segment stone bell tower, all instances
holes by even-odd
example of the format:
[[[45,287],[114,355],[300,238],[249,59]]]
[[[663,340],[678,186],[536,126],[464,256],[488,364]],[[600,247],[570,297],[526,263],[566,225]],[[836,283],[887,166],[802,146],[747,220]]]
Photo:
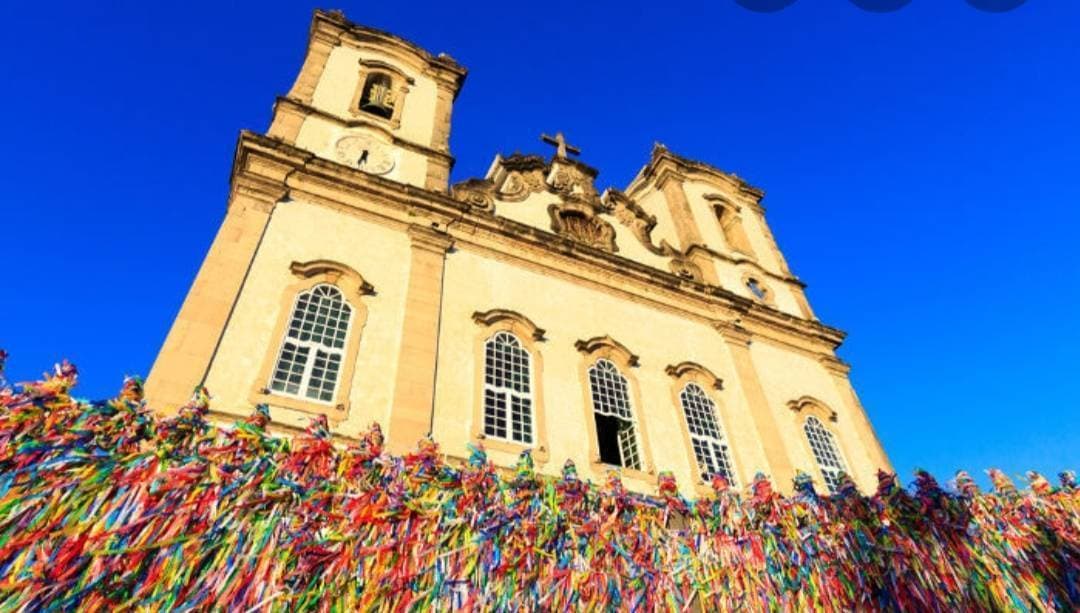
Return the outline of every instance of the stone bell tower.
[[[309,43],[304,63],[290,92],[277,100],[268,135],[325,158],[398,182],[437,191],[446,191],[453,159],[448,150],[452,104],[465,78],[466,70],[445,54],[435,56],[405,40],[385,32],[347,22],[339,12],[316,12],[311,27]]]
[[[148,401],[155,407],[169,412],[187,401],[195,385],[208,385],[215,390],[215,409],[245,413],[252,404],[269,400],[260,391],[267,385],[260,371],[251,398],[233,399],[226,393],[247,384],[255,374],[249,325],[270,325],[265,321],[241,315],[253,295],[281,292],[289,284],[352,278],[361,294],[375,291],[351,269],[369,260],[363,254],[337,252],[364,244],[389,260],[380,268],[404,267],[394,278],[408,278],[409,251],[395,256],[391,247],[376,247],[381,228],[344,220],[338,213],[323,223],[329,206],[354,210],[409,194],[448,197],[448,177],[454,161],[448,148],[452,107],[467,70],[445,54],[434,55],[413,43],[386,32],[347,21],[340,12],[315,11],[301,69],[290,91],[275,100],[271,124],[266,134],[243,132],[237,144],[225,217],[147,379]],[[318,409],[339,418],[348,404],[341,384],[342,397]],[[403,216],[409,208],[398,203],[384,215]],[[378,289],[386,302],[393,293],[384,282]],[[277,339],[260,350],[275,353]],[[275,308],[260,304],[255,311],[273,312]],[[282,265],[267,262],[279,257],[290,259]],[[271,331],[260,329],[257,335],[270,339]]]

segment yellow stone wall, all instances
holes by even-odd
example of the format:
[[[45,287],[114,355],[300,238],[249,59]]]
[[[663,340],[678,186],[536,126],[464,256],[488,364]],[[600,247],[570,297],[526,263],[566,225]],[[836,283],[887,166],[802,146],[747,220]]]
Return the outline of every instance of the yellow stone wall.
[[[273,332],[285,306],[292,307],[281,298],[295,278],[290,271],[290,263],[326,259],[346,264],[361,273],[374,289],[373,295],[347,297],[351,303],[363,302],[369,311],[363,328],[350,331],[361,336],[350,394],[350,410],[346,420],[331,424],[341,434],[354,435],[374,422],[389,424],[394,388],[393,384],[404,316],[405,291],[409,277],[409,240],[403,231],[299,200],[277,205],[206,380],[214,409],[246,417],[252,410],[251,392],[270,383],[258,379],[263,361],[268,354],[277,355],[282,339]],[[273,420],[282,424],[300,427],[307,425],[312,413],[274,406],[273,397],[268,398]]]

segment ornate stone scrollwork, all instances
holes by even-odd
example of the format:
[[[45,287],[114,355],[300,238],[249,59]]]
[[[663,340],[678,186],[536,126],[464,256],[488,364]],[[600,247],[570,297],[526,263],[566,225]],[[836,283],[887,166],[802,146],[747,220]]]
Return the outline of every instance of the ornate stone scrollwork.
[[[656,217],[649,214],[636,203],[620,191],[609,187],[600,198],[605,209],[612,213],[621,224],[629,228],[636,238],[653,254],[663,256],[672,256],[678,252],[665,241],[661,241],[660,245],[654,245],[652,240],[651,233],[657,223]]]
[[[684,257],[675,256],[668,262],[671,272],[682,278],[699,282],[703,282],[703,276],[699,266]]]
[[[545,185],[542,171],[535,170],[515,171],[510,173],[497,192],[500,199],[512,202],[519,202],[525,200],[531,194],[544,191]]]
[[[591,207],[583,203],[576,203],[572,201],[562,205],[554,204],[549,206],[548,211],[552,221],[552,229],[555,233],[586,245],[612,253],[618,251],[615,242],[615,230],[609,223],[599,218]]]
[[[494,212],[494,205],[493,186],[490,181],[477,179],[470,179],[452,186],[452,194],[455,199],[487,212]]]
[[[494,179],[497,185],[495,192],[500,201],[519,202],[527,199],[529,195],[547,190],[545,179],[546,162],[539,156],[515,153],[506,158],[498,157],[488,176]]]
[[[572,160],[558,158],[553,160],[547,178],[547,183],[554,192],[568,198],[583,200],[596,205],[598,204],[598,195],[594,183],[596,171],[585,165]]]

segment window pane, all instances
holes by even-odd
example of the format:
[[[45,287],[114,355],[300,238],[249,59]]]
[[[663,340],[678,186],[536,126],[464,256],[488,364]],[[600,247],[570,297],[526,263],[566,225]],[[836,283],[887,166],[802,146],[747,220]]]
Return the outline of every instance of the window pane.
[[[680,393],[680,399],[690,433],[695,456],[704,481],[709,481],[714,474],[722,475],[730,484],[735,485],[734,472],[730,454],[716,416],[716,405],[700,386],[690,382]]]
[[[606,360],[599,360],[589,371],[589,376],[594,410],[599,413],[613,416],[632,421],[627,381],[612,363]]]
[[[629,422],[623,422],[619,431],[619,442],[620,452],[623,460],[622,465],[627,468],[637,469],[641,469],[640,459],[637,442],[634,430],[633,424]]]
[[[276,365],[270,386],[272,390],[296,395],[300,389],[299,385],[309,357],[309,348],[300,346],[287,341],[283,346],[280,356]]]
[[[528,444],[533,443],[533,425],[531,387],[530,356],[515,336],[507,332],[498,332],[485,343],[484,361],[485,417],[484,431],[486,435]]]
[[[845,470],[833,434],[815,417],[810,415],[804,425],[804,431],[813,453],[829,491],[834,493],[840,485],[839,474]]]
[[[301,293],[297,299],[287,327],[286,338],[275,366],[270,386],[270,390],[291,395],[301,395],[306,398],[323,402],[333,402],[344,357],[343,352],[352,310],[345,300],[340,290],[334,286],[323,284]]]
[[[602,461],[640,470],[641,462],[630,403],[627,380],[609,360],[599,360],[589,370],[590,391],[596,416],[598,443],[600,448]],[[613,462],[614,451],[617,447],[619,458]]]
[[[500,438],[506,438],[507,434],[507,421],[506,398],[505,392],[498,392],[488,389],[484,395],[484,414],[485,418],[484,429],[485,435]]]

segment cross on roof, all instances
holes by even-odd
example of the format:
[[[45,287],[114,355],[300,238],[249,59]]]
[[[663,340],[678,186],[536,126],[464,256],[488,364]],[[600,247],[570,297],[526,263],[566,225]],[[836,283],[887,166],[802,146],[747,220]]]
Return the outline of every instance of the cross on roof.
[[[541,140],[546,143],[556,146],[556,157],[566,159],[568,152],[579,156],[581,152],[580,149],[574,146],[567,144],[566,140],[562,132],[557,132],[554,138],[545,134],[541,134]]]

